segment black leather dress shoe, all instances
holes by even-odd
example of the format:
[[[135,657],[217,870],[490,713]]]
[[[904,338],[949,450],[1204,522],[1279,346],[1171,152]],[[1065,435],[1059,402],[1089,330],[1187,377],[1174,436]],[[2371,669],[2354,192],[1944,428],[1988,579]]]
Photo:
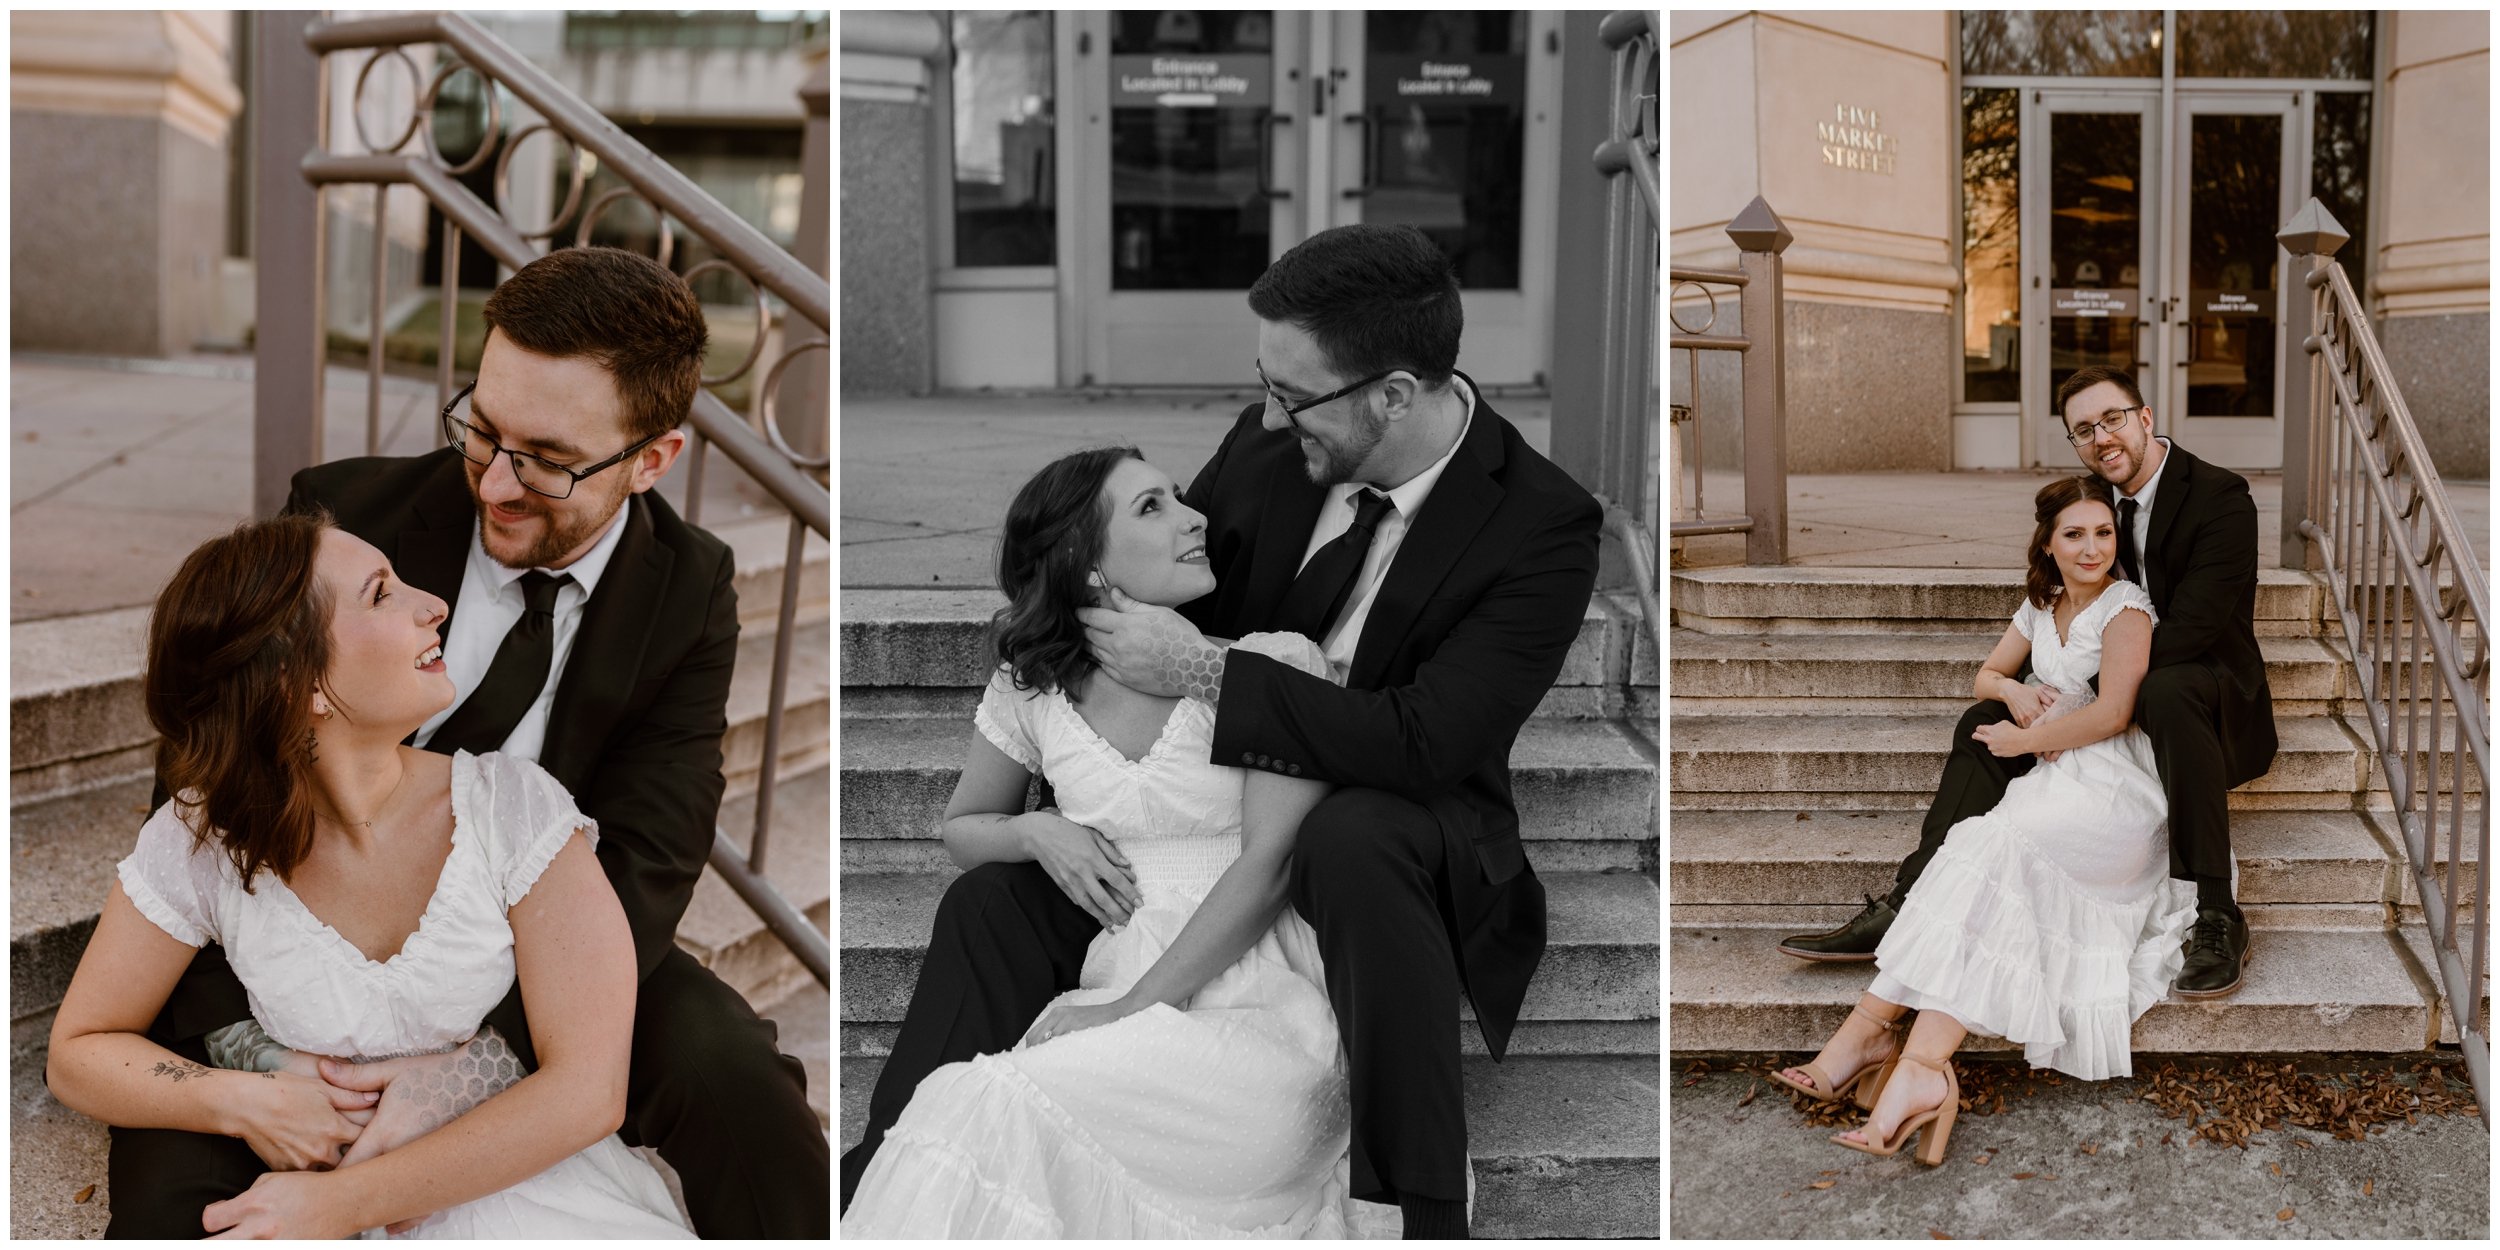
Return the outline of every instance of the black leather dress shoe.
[[[2241,988],[2244,967],[2251,955],[2250,935],[2243,916],[2237,910],[2214,907],[2200,907],[2188,940],[2185,962],[2172,990],[2181,999],[2209,999],[2229,995]]]
[[[1898,913],[1888,899],[1869,895],[1865,909],[1838,927],[1826,933],[1789,936],[1778,945],[1779,952],[1804,960],[1820,962],[1848,962],[1869,961]]]

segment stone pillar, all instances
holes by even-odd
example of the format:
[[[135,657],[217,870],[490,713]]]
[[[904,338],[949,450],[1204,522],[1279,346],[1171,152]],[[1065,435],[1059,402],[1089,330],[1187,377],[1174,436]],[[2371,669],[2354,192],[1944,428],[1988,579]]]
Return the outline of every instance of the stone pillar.
[[[2382,171],[2369,190],[2378,226],[2367,294],[2394,377],[2442,477],[2484,481],[2489,475],[2490,160],[2489,17],[2485,12],[2383,12],[2380,38],[2389,45],[2376,101],[2382,118],[2374,137]]]
[[[1952,300],[1961,276],[1951,251],[1958,191],[1952,140],[1960,120],[1950,87],[1951,13],[1675,11],[1669,14],[1670,59],[1668,248],[1673,265],[1734,269],[1738,259],[1724,229],[1759,194],[1795,234],[1786,261],[1787,448],[1790,472],[1951,469]],[[1740,458],[1738,362],[1733,353],[1703,353],[1698,404],[1705,467],[1733,470]],[[1706,304],[1686,300],[1675,307],[1687,326],[1707,319]],[[1734,309],[1723,292],[1715,333],[1737,333]],[[1667,360],[1677,398],[1685,394],[1683,352]]]
[[[243,99],[233,79],[229,13],[160,11],[21,11],[11,13],[11,217],[12,347],[156,357],[187,352],[213,328],[225,241],[228,131]]]
[[[845,396],[928,392],[934,385],[930,248],[931,60],[944,53],[944,30],[932,12],[847,12],[840,14],[842,267],[840,298],[841,392]]]

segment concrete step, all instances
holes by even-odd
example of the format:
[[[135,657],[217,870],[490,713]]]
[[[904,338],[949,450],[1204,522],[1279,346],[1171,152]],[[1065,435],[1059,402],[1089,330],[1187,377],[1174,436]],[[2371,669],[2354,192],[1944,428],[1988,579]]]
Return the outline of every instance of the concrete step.
[[[1513,786],[1529,854],[1542,871],[1628,869],[1654,865],[1658,833],[1656,760],[1646,744],[1604,721],[1531,720],[1510,753]],[[961,768],[971,730],[968,710],[953,719],[846,717],[841,723],[844,869],[918,871],[943,862],[943,852],[934,852],[937,825]]]
[[[822,768],[830,761],[831,684],[830,621],[799,622],[793,629],[784,716],[776,749],[783,775]],[[724,777],[732,794],[752,791],[762,760],[770,705],[775,639],[768,620],[763,628],[743,627],[726,710],[728,729],[722,742]]]
[[[1889,891],[1898,862],[1917,847],[1922,811],[1850,812],[1678,812],[1669,853],[1669,894],[1678,904],[1859,903],[1863,896]],[[2243,812],[2233,820],[2232,841],[2242,874],[2238,896],[2243,903],[2321,903],[2394,904],[2408,897],[2401,864],[2370,819],[2353,812]]]
[[[1675,810],[1924,809],[1932,796],[1958,717],[1933,714],[1916,716],[1802,716],[1779,718],[1725,715],[1678,717],[1666,749],[1669,788]],[[2349,810],[2356,795],[2386,788],[2365,729],[2343,717],[2299,717],[2277,720],[2279,748],[2270,773],[2232,792],[2233,810]]]
[[[865,715],[954,717],[967,711],[997,663],[986,644],[988,620],[1002,601],[996,591],[953,589],[908,590],[862,589],[843,592],[840,642],[846,705]],[[1586,609],[1580,633],[1537,715],[1552,718],[1606,718],[1626,715],[1626,687],[1646,688],[1653,703],[1659,675],[1656,646],[1640,622],[1639,609],[1614,596],[1598,595]]]
[[[1498,1064],[1479,1058],[1466,1060],[1463,1075],[1468,1136],[1477,1189],[1471,1232],[1477,1238],[1654,1238],[1660,1236],[1659,1067],[1655,1054],[1606,1057],[1520,1057]],[[841,1141],[844,1148],[856,1143],[865,1124],[867,1099],[882,1059],[845,1057],[843,1063]]]
[[[1547,892],[1548,942],[1522,1009],[1522,1019],[1540,1021],[1655,1021],[1658,1010],[1658,886],[1654,878],[1632,873],[1540,873]],[[899,1023],[917,978],[939,899],[954,873],[846,874],[842,882],[840,935],[843,991],[838,1005],[843,1025]],[[869,1049],[845,1040],[845,1055]],[[1473,1020],[1472,1010],[1462,1007],[1462,1018]]]
[[[1759,637],[1713,634],[1678,627],[1670,636],[1672,711],[1680,724],[1684,716],[1718,714],[1812,714],[1826,712],[1848,701],[1881,700],[1884,712],[1959,713],[1972,702],[1973,677],[1995,641],[1990,637],[1955,633],[1845,634],[1784,634]],[[2260,641],[2278,719],[2329,712],[2331,702],[2360,696],[2341,645],[2314,638],[2268,638]]]
[[[2284,1053],[2310,1051],[2394,1052],[2427,1049],[2435,1033],[2431,1012],[2437,996],[2395,934],[2383,928],[2343,929],[2270,928],[2253,925],[2252,958],[2244,987],[2230,998],[2197,1003],[2169,999],[2154,1006],[2135,1024],[2132,1047],[2139,1053]],[[1675,1051],[1814,1051],[1833,1033],[1874,974],[1869,964],[1808,964],[1773,949],[1787,927],[1692,927],[1679,909],[1669,928],[1669,957],[1675,970],[1668,1032]],[[1974,1048],[2009,1049],[2001,1042],[1974,1038]]]
[[[1672,624],[1703,633],[1753,635],[1804,633],[2001,633],[2020,602],[2024,575],[2020,568],[1850,568],[1792,566],[1775,568],[1741,567],[1675,571],[1669,590]],[[2310,637],[2322,633],[2324,598],[2319,581],[2310,574],[2280,569],[2261,569],[2254,617],[2259,636]]]
[[[149,606],[18,623],[10,632],[10,763],[12,804],[130,778],[152,768],[155,736],[140,701]],[[730,773],[753,772],[765,700],[787,534],[786,519],[763,517],[734,522],[720,532],[734,548],[742,625],[739,668],[731,699]],[[785,731],[785,758],[800,766],[826,758],[826,744],[821,731],[830,689],[829,567],[822,538],[813,538],[804,558],[791,698],[795,736]]]
[[[91,934],[118,862],[128,854],[149,811],[150,782],[139,779],[24,805],[13,811],[11,822],[11,1019],[24,1020],[57,1006]],[[786,998],[808,975],[735,894],[707,868],[679,928],[679,942],[751,1000],[765,1002]],[[829,770],[821,767],[786,776],[777,785],[766,873],[789,901],[821,928],[830,928]],[[720,823],[743,848],[752,830],[754,800],[752,794],[724,801]]]

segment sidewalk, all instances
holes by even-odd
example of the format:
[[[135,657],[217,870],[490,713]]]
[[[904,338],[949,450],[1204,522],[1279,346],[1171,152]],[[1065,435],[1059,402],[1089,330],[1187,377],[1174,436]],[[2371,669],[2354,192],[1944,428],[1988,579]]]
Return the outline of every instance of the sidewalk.
[[[1185,488],[1215,449],[1253,392],[1240,392],[1173,395],[948,396],[847,401],[840,406],[840,585],[862,589],[993,588],[998,530],[1013,494],[1033,473],[1067,451],[1128,442]],[[1548,446],[1550,399],[1494,396],[1490,403],[1542,452]]]
[[[11,561],[10,618],[13,623],[148,604],[192,548],[247,518],[252,504],[253,364],[249,357],[200,355],[170,360],[125,360],[16,353],[11,358],[10,466]],[[385,374],[378,454],[413,456],[440,446],[433,380]],[[333,366],[325,380],[323,446],[328,460],[365,454],[366,382],[363,370]],[[779,508],[724,457],[712,456],[706,471],[704,522],[710,526]],[[683,459],[658,491],[683,511],[686,473]]]

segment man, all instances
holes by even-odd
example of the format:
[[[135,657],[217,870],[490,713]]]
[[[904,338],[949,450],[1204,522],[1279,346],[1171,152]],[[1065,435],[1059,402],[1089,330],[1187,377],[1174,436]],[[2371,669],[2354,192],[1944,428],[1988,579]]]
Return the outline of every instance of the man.
[[[2172,990],[2181,998],[2205,1000],[2237,991],[2251,950],[2246,923],[2233,895],[2235,868],[2229,841],[2227,791],[2268,771],[2277,746],[2270,694],[2253,626],[2257,570],[2257,518],[2246,480],[2152,434],[2154,418],[2130,374],[2097,365],[2078,371],[2058,388],[2055,401],[2082,464],[2117,488],[2120,569],[2148,591],[2160,616],[2133,720],[2151,739],[2168,805],[2172,877],[2194,882],[2199,904],[2185,963]],[[1973,736],[1976,728],[2004,720],[2028,721],[1997,701],[1970,707],[1959,727],[1917,850],[1900,865],[1893,890],[1832,932],[1788,937],[1779,949],[1808,961],[1870,960],[1907,893],[1955,823],[1995,808],[2012,778],[2028,772],[2032,757],[1996,758]]]
[[[1250,290],[1266,401],[1248,406],[1183,498],[1207,516],[1206,547],[1219,587],[1180,613],[1149,607],[1083,610],[1097,659],[1123,685],[1215,705],[1213,762],[1331,780],[1339,787],[1304,820],[1293,854],[1288,897],[1317,930],[1349,1066],[1353,1197],[1400,1206],[1408,1237],[1465,1236],[1467,1155],[1459,1063],[1459,994],[1472,1001],[1491,1055],[1501,1057],[1544,942],[1544,891],[1523,857],[1506,761],[1511,744],[1555,677],[1578,630],[1595,581],[1600,510],[1588,493],[1530,447],[1454,367],[1463,319],[1455,276],[1435,244],[1411,227],[1347,226],[1317,234],[1280,257]],[[989,864],[962,875],[942,902],[927,964],[873,1098],[866,1137],[843,1160],[844,1199],[919,1080],[940,1065],[1011,1046],[1053,994],[1072,987],[1096,923],[1033,864]],[[1286,629],[1319,640],[1343,686],[1207,639]]]
[[[651,492],[684,448],[683,423],[701,375],[707,336],[699,303],[682,280],[645,258],[609,248],[569,248],[524,266],[489,297],[478,378],[442,418],[448,446],[422,457],[344,460],[298,473],[289,510],[325,507],[342,527],[390,555],[401,578],[449,603],[442,653],[458,697],[413,739],[428,750],[504,751],[532,758],[564,784],[601,829],[597,854],[629,918],[640,974],[624,1140],[654,1147],[678,1170],[694,1227],[705,1237],[827,1237],[828,1142],[806,1102],[804,1067],[775,1050],[776,1028],[672,941],[710,848],[723,784],[720,746],[738,633],[730,551]],[[202,1207],[245,1190],[265,1166],[242,1141],[181,1132],[113,1129],[111,1236],[199,1237]],[[334,1084],[382,1095],[365,1133],[398,1145],[430,1128],[413,1077],[473,1076],[485,1051],[535,1062],[517,985],[491,1014],[478,1040],[448,1055],[321,1068]],[[220,950],[211,945],[192,963],[150,1035],[196,1060],[245,1054],[270,1051]]]

